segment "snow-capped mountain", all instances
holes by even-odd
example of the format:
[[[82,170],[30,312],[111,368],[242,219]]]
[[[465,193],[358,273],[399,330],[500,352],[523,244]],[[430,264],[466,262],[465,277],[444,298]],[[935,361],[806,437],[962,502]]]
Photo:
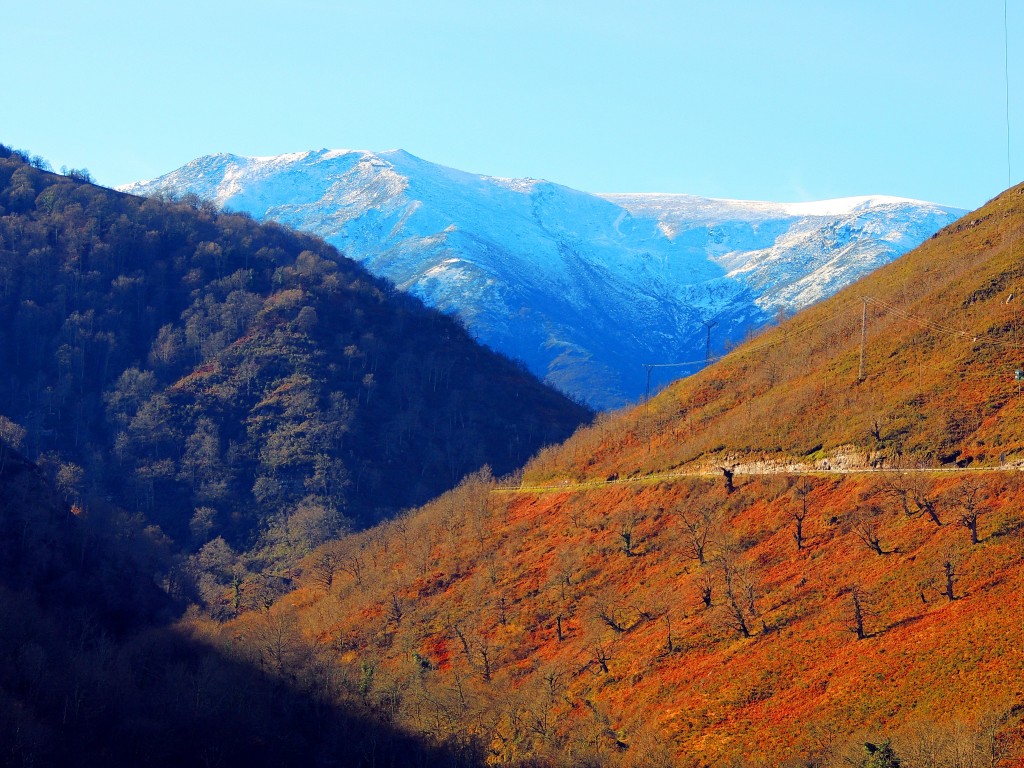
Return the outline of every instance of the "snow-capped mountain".
[[[457,313],[480,341],[526,363],[539,376],[599,408],[615,407],[644,394],[644,364],[701,361],[705,358],[706,322],[712,323],[712,354],[768,321],[780,307],[793,311],[831,294],[871,270],[899,256],[963,213],[956,209],[918,201],[879,196],[793,204],[719,200],[668,194],[589,194],[545,181],[479,176],[428,162],[400,150],[384,152],[322,150],[270,157],[206,156],[162,177],[121,188],[134,194],[192,193],[223,206],[321,235],[350,257],[441,310]],[[700,366],[675,369],[680,376]]]

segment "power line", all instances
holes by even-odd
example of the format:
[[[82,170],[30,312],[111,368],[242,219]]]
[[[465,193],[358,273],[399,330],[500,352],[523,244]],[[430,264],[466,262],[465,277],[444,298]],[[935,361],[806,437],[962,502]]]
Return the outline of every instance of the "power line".
[[[862,297],[863,306],[862,315],[862,322],[859,366],[858,377],[858,381],[864,380],[864,364],[866,340],[867,314],[868,297]]]
[[[692,360],[668,363],[644,363],[649,385],[651,371],[656,368],[677,368],[706,365],[740,355],[745,355],[783,344],[795,337],[801,336],[837,319],[845,313],[853,303],[863,302],[862,313],[862,344],[866,333],[866,307],[868,303],[878,306],[887,312],[934,332],[959,338],[970,338],[976,343],[999,347],[1024,348],[1024,344],[1018,342],[979,337],[975,334],[947,326],[927,318],[908,312],[885,301],[872,296],[863,296],[856,299],[850,299],[842,303],[833,314],[829,315],[773,340],[751,345],[744,345],[732,351],[700,360]],[[649,389],[645,399],[649,399]]]
[[[1006,131],[1007,153],[1007,187],[1012,187],[1011,157],[1010,103],[1009,71],[1008,58],[1008,0],[1004,0],[1004,72],[1006,107]]]
[[[1006,341],[988,338],[981,338],[976,334],[946,326],[926,318],[907,312],[880,299],[868,296],[865,299],[895,315],[933,331],[962,338],[970,338],[977,343],[994,346],[1021,348],[1021,344],[1014,341]]]
[[[708,358],[666,363],[646,363],[642,364],[644,368],[671,368],[697,366],[720,361],[735,356],[755,352],[786,343],[791,338],[803,335],[823,325],[839,318],[854,300],[847,300],[838,307],[837,312],[805,325],[794,331],[787,331],[787,335],[771,341],[767,341],[756,344],[745,344],[733,350]]]
[[[711,356],[710,352],[711,334],[711,330],[718,324],[717,321],[712,319],[713,320],[707,320],[703,322],[707,332],[706,341],[706,349],[705,358],[706,364],[710,362]]]
[[[949,335],[964,337],[969,335],[967,332],[947,326],[945,326],[932,320],[910,313],[882,300],[868,295],[865,299],[889,312],[909,321],[917,324],[924,328]]]

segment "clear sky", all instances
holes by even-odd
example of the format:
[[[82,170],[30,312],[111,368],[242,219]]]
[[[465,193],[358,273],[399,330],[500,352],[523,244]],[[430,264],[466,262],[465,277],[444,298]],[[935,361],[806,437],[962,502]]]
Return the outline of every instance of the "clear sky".
[[[891,194],[974,208],[1007,187],[1003,0],[293,0],[92,0],[9,0],[2,5],[0,63],[5,74],[0,115],[0,142],[33,151],[58,166],[88,168],[99,183],[114,185],[163,174],[200,155],[218,152],[265,155],[319,148],[404,149],[423,158],[472,172],[542,178],[592,192],[661,191],[731,198],[796,201],[865,194]],[[1024,0],[1008,0],[1013,181],[1024,172]]]

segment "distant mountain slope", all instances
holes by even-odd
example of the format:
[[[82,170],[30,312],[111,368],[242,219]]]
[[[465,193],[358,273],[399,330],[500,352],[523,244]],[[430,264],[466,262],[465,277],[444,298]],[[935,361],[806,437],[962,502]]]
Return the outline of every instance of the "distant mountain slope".
[[[401,151],[322,150],[262,158],[216,155],[200,158],[158,179],[124,187],[134,194],[193,193],[222,206],[319,234],[354,259],[441,310],[459,314],[473,334],[488,345],[525,362],[539,376],[600,408],[617,406],[644,393],[643,363],[704,360],[706,337],[703,321],[715,321],[711,346],[717,352],[774,318],[778,307],[795,311],[903,253],[963,212],[919,201],[880,197],[792,205],[705,199],[683,195],[591,195],[544,181],[480,176],[433,164]]]
[[[808,203],[775,203],[705,199],[686,195],[615,195],[602,195],[639,217],[657,218],[667,235],[677,240],[697,238],[713,261],[728,269],[727,276],[742,280],[757,296],[757,304],[764,309],[783,308],[795,311],[829,296],[864,275],[924,241],[942,225],[965,212],[902,198],[879,196],[846,198]]]
[[[4,148],[0,158],[0,414],[27,428],[26,450],[59,466],[75,494],[109,500],[157,524],[186,550],[218,540],[238,549],[258,545],[270,562],[282,561],[349,526],[362,527],[435,495],[486,463],[498,474],[512,471],[541,446],[568,436],[590,413],[538,381],[518,364],[475,343],[457,322],[400,293],[317,238],[197,204],[145,200],[42,171]]]
[[[1024,508],[1024,400],[1015,372],[1024,366],[1024,189],[1010,190],[900,259],[750,341],[700,373],[675,383],[643,407],[609,414],[528,464],[521,484],[499,487],[487,477],[469,478],[460,488],[396,521],[321,548],[306,561],[300,587],[268,612],[284,616],[299,605],[294,636],[333,644],[336,673],[379,707],[392,706],[395,720],[441,741],[476,742],[494,764],[508,766],[714,767],[971,766],[1018,768],[1024,764],[1024,656],[1021,652]],[[230,623],[241,644],[258,642],[262,618],[250,613]],[[358,574],[336,565],[370,563]]]

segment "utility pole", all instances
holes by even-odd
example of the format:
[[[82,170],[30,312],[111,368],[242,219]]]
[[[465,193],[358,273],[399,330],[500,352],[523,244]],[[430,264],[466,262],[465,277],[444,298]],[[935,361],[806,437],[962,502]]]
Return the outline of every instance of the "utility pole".
[[[717,325],[717,321],[713,320],[703,321],[703,324],[706,328],[706,348],[705,367],[710,363],[710,337],[712,328]]]
[[[919,343],[918,348],[918,392],[919,396],[923,396],[922,378],[923,358],[923,350]]]
[[[864,378],[864,361],[866,338],[866,328],[868,297],[862,297],[863,306],[862,317],[862,327],[860,353],[860,361],[859,366],[858,381],[862,381]]]
[[[647,434],[648,453],[651,453],[651,432],[649,418],[649,406],[651,378],[652,370],[655,364],[644,364],[646,371],[646,387],[644,417],[645,430]]]

